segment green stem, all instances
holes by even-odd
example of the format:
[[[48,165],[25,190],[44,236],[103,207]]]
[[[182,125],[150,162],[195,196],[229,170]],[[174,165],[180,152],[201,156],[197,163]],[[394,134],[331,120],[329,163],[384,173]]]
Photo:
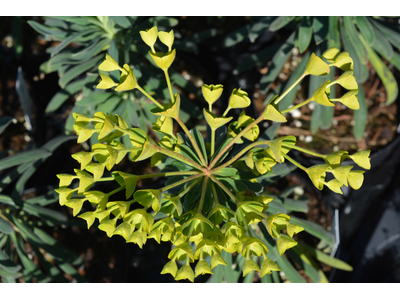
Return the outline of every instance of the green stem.
[[[312,100],[313,102],[313,97],[312,97],[307,100],[295,106],[289,108],[285,110],[280,112],[282,114],[286,113],[293,110],[303,106],[311,102]]]
[[[230,110],[232,108],[228,106],[224,113],[223,112],[223,117],[225,117]]]
[[[203,207],[206,191],[208,178],[207,175],[204,179],[203,183],[202,192],[197,213],[201,213]]]
[[[215,130],[213,129],[211,129],[211,156],[215,155],[214,154],[215,148]]]
[[[325,159],[327,155],[325,155],[317,153],[314,152],[303,148],[295,145],[287,145],[291,148],[308,154],[318,157]]]
[[[164,70],[164,72],[168,86],[169,91],[171,99],[171,104],[174,98],[171,84],[168,72],[167,70]]]
[[[232,163],[236,161],[244,154],[252,148],[253,148],[260,145],[269,145],[270,141],[259,141],[249,145],[245,148],[242,150],[228,161],[214,169],[211,170],[212,173],[216,172],[219,170],[224,168],[228,166]]]
[[[192,160],[180,154],[168,149],[166,149],[156,145],[152,145],[153,148],[157,149],[157,151],[171,157],[176,159],[197,169],[204,171],[204,168],[200,165]]]
[[[228,195],[229,196],[230,196],[238,205],[239,201],[228,188],[215,177],[213,175],[209,175],[210,179],[213,181],[225,191]]]
[[[185,190],[178,194],[178,197],[182,198],[188,191],[189,193],[189,190],[201,180],[201,178],[197,178],[199,179],[193,181],[193,183],[188,186]]]
[[[184,131],[188,137],[192,144],[195,149],[195,150],[203,165],[204,166],[206,166],[206,163],[201,151],[200,151],[199,147],[195,141],[192,135],[186,126],[182,121],[179,116],[175,118],[175,119]]]
[[[184,172],[178,171],[176,172],[172,172],[158,173],[143,175],[138,175],[139,179],[144,179],[156,177],[165,177],[183,175],[195,175],[199,173],[198,171],[190,171]]]
[[[204,176],[204,173],[198,173],[198,174],[191,176],[187,178],[181,180],[165,187],[160,189],[159,191],[162,192],[164,192],[170,189],[185,183],[190,181],[194,179],[199,177]]]
[[[140,91],[150,100],[159,107],[159,108],[164,109],[164,106],[157,101],[142,88],[138,85],[135,87]]]
[[[125,189],[126,186],[122,186],[114,190],[109,193],[107,193],[108,198],[109,197],[114,194],[124,189]]]
[[[274,103],[275,105],[279,103],[295,86],[306,76],[308,75],[305,71],[288,89],[281,95],[276,99]]]
[[[218,155],[214,158],[209,166],[209,169],[213,169],[211,168],[215,165],[225,152],[229,150],[235,143],[238,139],[239,139],[245,134],[254,126],[256,125],[263,120],[264,120],[264,117],[262,115],[254,121],[241,131],[237,136],[233,138],[233,140],[220,151],[219,151]]]
[[[293,164],[301,169],[306,172],[307,172],[307,168],[306,168],[287,155],[283,153],[281,153],[282,155],[283,156],[289,161]]]

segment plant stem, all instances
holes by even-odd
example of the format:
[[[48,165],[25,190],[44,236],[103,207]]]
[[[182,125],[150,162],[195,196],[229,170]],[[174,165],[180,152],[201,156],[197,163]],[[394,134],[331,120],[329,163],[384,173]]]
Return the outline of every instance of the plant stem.
[[[238,205],[239,201],[227,187],[222,183],[214,176],[210,174],[209,176],[212,181],[213,181],[223,189],[228,195],[229,196],[230,196]]]
[[[114,194],[124,189],[126,186],[124,186],[126,185],[122,186],[114,190],[109,193],[107,193],[108,198],[109,197]]]
[[[219,151],[218,155],[214,158],[209,166],[209,169],[213,169],[212,168],[218,161],[226,151],[230,149],[235,143],[238,139],[239,139],[245,134],[254,126],[256,125],[263,120],[264,120],[264,117],[261,115],[254,121],[241,131],[237,136],[233,138],[233,140],[220,151]]]
[[[203,182],[202,192],[199,205],[197,212],[197,213],[201,213],[203,207],[206,191],[207,186],[208,178],[206,175]]]
[[[325,159],[327,155],[325,155],[317,153],[314,152],[298,146],[294,145],[288,147],[308,154],[318,157]]]
[[[289,108],[285,110],[280,112],[282,114],[286,113],[292,110],[296,109],[305,105],[311,102],[312,100],[313,102],[313,97],[310,98],[303,102],[295,106]]]
[[[197,178],[199,179],[193,181],[193,183],[189,185],[186,189],[177,195],[181,198],[195,185],[201,180],[201,178]]]
[[[214,154],[215,148],[215,130],[213,129],[211,129],[211,158]]]
[[[307,168],[306,168],[287,155],[283,153],[281,153],[282,155],[283,156],[289,161],[293,164],[301,169],[306,172],[307,172]]]
[[[157,151],[166,155],[174,158],[197,169],[204,171],[204,168],[200,165],[192,160],[180,154],[173,151],[156,145],[152,145],[153,148],[157,149]]]
[[[140,91],[150,100],[159,107],[159,108],[164,109],[164,106],[157,101],[142,88],[138,85],[135,87]]]
[[[139,179],[144,179],[156,177],[165,177],[183,175],[195,175],[199,173],[198,171],[190,171],[184,172],[178,171],[176,172],[172,172],[158,173],[143,175],[138,175]]]
[[[198,173],[198,174],[191,176],[187,178],[181,180],[165,187],[160,189],[160,190],[158,191],[163,192],[170,189],[185,183],[190,181],[194,179],[199,177],[204,176],[204,173]]]
[[[269,145],[270,141],[257,141],[259,142],[255,142],[247,146],[247,147],[242,150],[228,161],[214,169],[211,170],[212,173],[216,172],[219,170],[224,168],[228,166],[232,163],[236,161],[244,154],[252,148],[261,145]]]
[[[192,135],[180,118],[179,116],[176,118],[175,119],[184,131],[188,137],[192,144],[195,149],[195,150],[203,165],[204,166],[206,166],[206,163],[201,151],[200,150]]]
[[[306,76],[308,75],[305,71],[288,89],[281,95],[275,100],[274,104],[278,104],[294,87]]]
[[[164,70],[164,72],[168,86],[170,94],[171,100],[171,104],[174,98],[171,84],[168,72],[168,70]]]

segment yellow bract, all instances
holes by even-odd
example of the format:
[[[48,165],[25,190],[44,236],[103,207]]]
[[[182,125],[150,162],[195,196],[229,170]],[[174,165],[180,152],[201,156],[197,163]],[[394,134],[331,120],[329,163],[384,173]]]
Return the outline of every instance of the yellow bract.
[[[150,29],[144,30],[146,31],[141,31],[139,32],[142,39],[149,47],[153,50],[155,42],[156,42],[158,34],[158,30],[157,26],[155,26]]]
[[[329,66],[319,57],[312,53],[306,67],[305,73],[308,75],[323,76],[329,74],[330,70]]]
[[[214,85],[213,84],[209,85],[203,84],[202,89],[202,93],[206,101],[211,105],[217,100],[218,100],[221,95],[223,91],[223,85],[220,84]]]
[[[167,71],[169,67],[170,67],[174,60],[176,55],[176,51],[175,49],[166,53],[156,52],[149,51],[149,53],[151,56],[156,65],[162,69],[162,70]]]
[[[212,130],[215,130],[224,125],[230,121],[231,121],[233,117],[217,117],[217,116],[206,109],[204,107],[203,112],[204,116],[208,124]]]
[[[167,51],[171,51],[172,46],[174,41],[174,33],[172,29],[170,32],[159,31],[158,34],[158,36],[161,42],[167,46],[169,50]]]
[[[314,101],[322,105],[327,106],[335,106],[328,98],[328,96],[326,92],[327,88],[327,85],[331,82],[328,80],[319,87],[318,88],[314,93],[312,98],[313,98]]]

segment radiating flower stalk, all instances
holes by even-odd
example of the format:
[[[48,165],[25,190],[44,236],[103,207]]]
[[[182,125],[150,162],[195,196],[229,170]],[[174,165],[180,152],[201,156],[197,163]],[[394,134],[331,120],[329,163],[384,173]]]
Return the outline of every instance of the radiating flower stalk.
[[[258,178],[272,171],[274,166],[288,161],[306,172],[315,186],[321,190],[324,186],[339,194],[343,185],[359,189],[363,182],[363,171],[352,169],[353,165],[341,165],[345,159],[350,159],[364,169],[370,169],[369,151],[362,151],[351,155],[345,151],[336,151],[324,156],[295,145],[297,139],[293,136],[284,136],[271,140],[257,140],[260,132],[259,123],[263,121],[286,122],[285,113],[313,101],[325,106],[333,106],[335,102],[341,102],[354,109],[358,108],[357,92],[358,88],[353,73],[353,63],[347,52],[340,53],[336,48],[329,49],[320,57],[312,54],[303,74],[287,91],[271,100],[261,115],[255,120],[242,111],[237,121],[227,115],[231,109],[243,109],[252,104],[248,94],[239,88],[232,91],[228,106],[221,117],[212,113],[212,105],[221,95],[224,89],[221,84],[202,85],[202,93],[209,107],[203,110],[205,120],[211,130],[211,137],[205,140],[197,129],[189,130],[179,117],[181,100],[179,94],[173,95],[168,72],[177,52],[172,48],[174,39],[173,32],[163,32],[154,27],[139,34],[150,49],[149,53],[155,64],[163,70],[169,89],[171,98],[169,102],[160,103],[139,85],[131,68],[126,64],[121,68],[109,54],[99,67],[101,80],[96,88],[103,89],[115,88],[116,92],[137,89],[156,105],[150,112],[160,117],[153,125],[153,130],[164,134],[163,138],[157,142],[140,129],[130,127],[121,116],[98,112],[92,117],[74,113],[75,123],[74,128],[78,136],[78,143],[83,143],[96,133],[99,143],[92,145],[91,152],[81,152],[71,155],[80,163],[80,169],[75,169],[75,175],[59,174],[60,186],[57,191],[60,197],[60,205],[71,207],[74,215],[86,220],[89,229],[97,218],[100,228],[109,236],[120,235],[129,243],[136,243],[141,249],[150,237],[158,242],[170,242],[175,246],[168,255],[169,261],[164,267],[161,274],[169,273],[177,280],[188,279],[193,282],[194,278],[202,274],[212,274],[215,267],[226,264],[221,252],[239,253],[246,258],[243,270],[243,276],[253,271],[261,272],[261,276],[280,270],[276,262],[267,257],[269,250],[263,241],[252,234],[252,227],[264,223],[271,237],[275,239],[280,256],[298,243],[292,237],[304,229],[284,213],[273,214],[269,210],[269,203],[274,199],[263,192],[263,187],[259,191],[251,190]],[[337,80],[325,82],[316,90],[311,98],[291,108],[280,112],[278,104],[305,76],[319,76],[328,74],[332,66],[346,71]],[[112,171],[128,153],[132,162],[151,159],[152,167],[157,166],[161,169],[158,174],[136,175],[113,170],[110,177],[103,177],[105,170]],[[307,168],[301,165],[288,155],[292,149],[324,159],[325,163]],[[159,189],[135,189],[140,180],[156,177],[168,177],[167,185]],[[336,83],[351,91],[339,99],[329,99],[330,89]],[[104,181],[115,182],[117,188],[109,193],[93,190],[96,184]],[[168,49],[168,53],[155,52],[154,46],[158,38]],[[119,83],[114,82],[106,73],[115,70],[121,71]],[[89,201],[95,209],[79,214],[85,201]],[[173,121],[177,122],[184,132],[173,133]],[[253,256],[264,257],[260,266],[252,260]],[[121,143],[123,135],[129,137],[130,145]],[[326,183],[326,173],[331,173],[334,177]],[[74,180],[80,182],[76,188],[69,187]],[[198,260],[195,270],[189,265]],[[210,264],[205,260],[208,255],[212,258]],[[125,189],[124,197],[117,193]],[[179,268],[177,261],[184,262]]]

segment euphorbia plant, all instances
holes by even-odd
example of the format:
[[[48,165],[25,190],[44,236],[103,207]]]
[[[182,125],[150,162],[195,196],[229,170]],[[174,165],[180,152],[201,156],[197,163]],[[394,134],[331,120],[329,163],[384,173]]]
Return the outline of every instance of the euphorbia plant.
[[[209,106],[202,111],[211,133],[204,139],[202,134],[196,129],[189,130],[179,117],[181,100],[179,94],[173,94],[168,74],[168,70],[177,53],[172,47],[174,39],[173,32],[158,32],[157,27],[139,33],[150,49],[149,53],[157,66],[163,70],[170,92],[170,101],[161,103],[139,86],[129,65],[119,66],[109,54],[99,68],[102,79],[97,88],[105,89],[115,87],[116,92],[137,89],[156,105],[150,112],[159,117],[152,129],[165,135],[158,143],[139,128],[130,128],[121,116],[98,112],[91,117],[80,114],[74,114],[78,143],[83,143],[96,133],[100,142],[92,146],[92,151],[73,154],[82,167],[75,170],[75,175],[59,174],[60,182],[60,204],[73,208],[73,214],[86,220],[89,228],[98,219],[100,229],[105,231],[109,237],[119,235],[142,248],[149,238],[174,244],[162,273],[170,273],[176,280],[187,279],[191,281],[200,274],[212,274],[215,267],[226,264],[221,252],[239,253],[246,258],[243,268],[243,276],[252,271],[260,271],[262,276],[281,269],[275,262],[267,257],[269,250],[263,240],[257,237],[256,232],[260,229],[274,239],[280,256],[298,243],[292,237],[304,229],[286,214],[270,212],[269,203],[274,199],[263,193],[263,186],[256,181],[274,170],[274,166],[288,161],[306,172],[316,187],[321,190],[324,186],[339,194],[343,185],[357,189],[361,187],[363,180],[363,171],[353,171],[351,166],[341,164],[348,157],[364,169],[369,169],[369,150],[349,155],[345,150],[323,155],[298,147],[294,136],[284,136],[271,140],[257,140],[260,132],[259,124],[263,121],[286,122],[285,113],[313,101],[332,107],[338,101],[357,109],[357,86],[352,71],[353,67],[351,58],[334,48],[328,50],[320,57],[312,54],[303,75],[283,94],[272,99],[259,117],[254,119],[242,112],[237,121],[227,115],[230,109],[243,109],[252,104],[248,94],[239,88],[232,91],[227,108],[221,117],[212,113],[212,106],[224,91],[221,84],[202,85],[202,93]],[[338,67],[346,72],[333,82],[327,81],[318,88],[310,99],[283,111],[278,108],[279,102],[306,76],[319,76],[328,74],[331,67]],[[112,172],[110,177],[103,177],[105,168],[110,171],[128,154],[133,163],[150,158],[153,166],[159,166],[160,173],[135,175],[118,171]],[[292,148],[324,159],[326,163],[306,168],[288,155]],[[155,177],[169,177],[163,188],[135,190],[139,180]],[[108,193],[90,189],[94,184],[102,181],[113,181],[119,187]],[[329,99],[330,86],[338,84],[350,91],[339,99]],[[155,52],[154,46],[158,37],[168,48],[168,53]],[[95,210],[78,215],[85,200],[95,205]],[[103,72],[121,71],[120,83],[116,83]],[[125,189],[125,199],[112,199],[113,195]],[[178,123],[183,132],[173,133],[173,121]],[[77,188],[68,188],[74,179],[80,180]],[[121,143],[122,136],[129,136],[130,145]],[[333,173],[334,179],[326,182],[326,173]],[[255,256],[264,258],[259,266],[254,260]],[[184,261],[183,267],[178,268],[177,261]],[[194,271],[189,264],[198,261]],[[205,260],[207,256],[211,256],[211,265]]]

